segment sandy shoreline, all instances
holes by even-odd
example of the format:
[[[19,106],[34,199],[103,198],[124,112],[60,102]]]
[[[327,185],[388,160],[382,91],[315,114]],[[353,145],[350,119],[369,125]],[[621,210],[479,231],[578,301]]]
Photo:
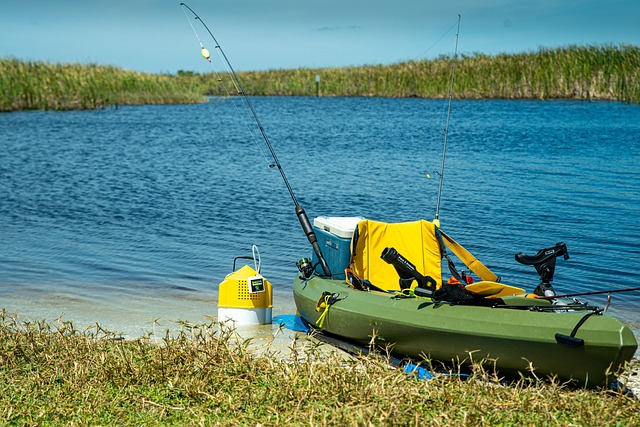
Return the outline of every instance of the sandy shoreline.
[[[633,367],[631,375],[626,379],[621,380],[625,385],[625,386],[631,390],[633,394],[636,398],[640,399],[640,358],[636,356],[631,362]]]

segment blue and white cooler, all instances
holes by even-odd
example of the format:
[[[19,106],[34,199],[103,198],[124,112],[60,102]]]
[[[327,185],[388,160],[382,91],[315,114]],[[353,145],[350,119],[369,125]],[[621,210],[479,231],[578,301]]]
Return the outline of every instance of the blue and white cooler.
[[[344,270],[348,267],[350,259],[350,246],[353,235],[358,223],[365,218],[361,217],[333,217],[321,216],[314,219],[313,224],[314,231],[323,256],[327,263],[334,279],[345,279],[345,274]],[[312,259],[313,266],[318,262],[317,256],[313,252]],[[315,271],[318,275],[323,273],[320,265],[317,265]]]

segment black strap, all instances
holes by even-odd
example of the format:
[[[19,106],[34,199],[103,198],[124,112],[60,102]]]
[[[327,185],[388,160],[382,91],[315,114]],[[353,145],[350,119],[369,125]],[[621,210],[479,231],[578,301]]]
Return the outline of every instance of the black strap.
[[[438,227],[434,226],[435,235],[438,241],[442,260],[443,256],[447,261],[449,270],[454,278],[462,285],[466,285],[466,280],[462,278],[462,277],[457,270],[453,262],[447,253],[446,248],[443,241],[442,236]]]

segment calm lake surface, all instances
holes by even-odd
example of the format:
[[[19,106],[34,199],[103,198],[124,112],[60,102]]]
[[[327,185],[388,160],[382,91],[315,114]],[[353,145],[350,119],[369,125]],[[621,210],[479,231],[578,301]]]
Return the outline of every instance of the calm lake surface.
[[[21,112],[0,115],[0,308],[25,320],[62,318],[83,325],[98,324],[134,336],[184,320],[199,322],[216,314],[217,286],[232,269],[234,257],[251,255],[252,244],[259,246],[263,275],[274,284],[274,314],[295,312],[291,290],[297,260],[311,253],[295,215],[293,203],[276,168],[268,167],[261,138],[252,139],[255,126],[230,99],[219,99],[203,105],[126,107],[96,111],[68,112]],[[533,290],[539,281],[534,268],[514,262],[515,252],[531,254],[562,241],[568,245],[570,260],[558,259],[554,283],[558,294],[640,286],[640,106],[607,102],[453,101],[440,215],[444,229],[503,278],[503,282]],[[252,99],[297,198],[310,216],[361,216],[387,222],[434,219],[446,113],[446,100],[355,98],[265,98]],[[614,294],[609,312],[627,322],[637,333],[640,329],[640,292]],[[581,299],[603,306],[606,297],[594,296]]]

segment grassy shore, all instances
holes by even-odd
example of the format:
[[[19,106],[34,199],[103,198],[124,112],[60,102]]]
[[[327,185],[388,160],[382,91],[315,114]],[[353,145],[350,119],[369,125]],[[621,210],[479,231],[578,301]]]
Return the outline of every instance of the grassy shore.
[[[108,66],[69,64],[51,64],[40,62],[27,62],[14,59],[0,59],[0,111],[39,110],[99,109],[107,106],[153,104],[190,103],[204,102],[199,87],[193,87],[190,83],[171,76],[139,73]]]
[[[455,98],[558,99],[607,100],[640,103],[640,47],[625,45],[607,45],[603,46],[573,46],[554,49],[541,49],[536,52],[492,56],[480,54],[463,55],[459,58],[456,69],[454,94]],[[239,74],[247,93],[257,95],[312,96],[316,93],[315,76],[320,75],[320,96],[364,96],[440,98],[448,96],[451,77],[451,58],[443,58],[427,61],[412,61],[389,65],[320,69],[275,70],[262,72],[243,72]],[[206,91],[211,95],[225,95],[224,88],[215,82],[223,76],[211,76],[207,81]]]
[[[327,356],[307,340],[291,341],[289,357],[279,358],[269,354],[252,352],[247,341],[235,341],[233,332],[214,324],[196,326],[184,324],[181,331],[155,342],[147,338],[124,340],[98,327],[79,332],[70,322],[22,324],[0,311],[0,382],[4,385],[0,397],[0,425],[361,425],[638,425],[640,401],[623,393],[611,391],[572,390],[553,383],[528,381],[506,385],[480,370],[475,378],[464,380],[454,377],[441,377],[428,381],[418,380],[371,358],[349,359]]]
[[[604,45],[600,46],[571,46],[553,49],[542,48],[535,52],[492,56],[480,54],[461,55],[457,63],[454,96],[458,98],[556,99],[605,100],[640,103],[640,47],[629,45]],[[172,76],[139,73],[106,66],[69,64],[64,65],[21,61],[13,59],[0,59],[0,111],[31,110],[93,109],[113,105],[204,102],[203,95],[226,96],[231,84],[220,85],[228,76],[216,73],[200,74],[184,71]],[[315,96],[362,96],[438,98],[448,96],[451,74],[452,58],[443,57],[435,60],[412,61],[389,65],[317,69],[303,68],[238,73],[247,94],[261,96]],[[320,76],[320,84],[316,87],[316,76]]]

